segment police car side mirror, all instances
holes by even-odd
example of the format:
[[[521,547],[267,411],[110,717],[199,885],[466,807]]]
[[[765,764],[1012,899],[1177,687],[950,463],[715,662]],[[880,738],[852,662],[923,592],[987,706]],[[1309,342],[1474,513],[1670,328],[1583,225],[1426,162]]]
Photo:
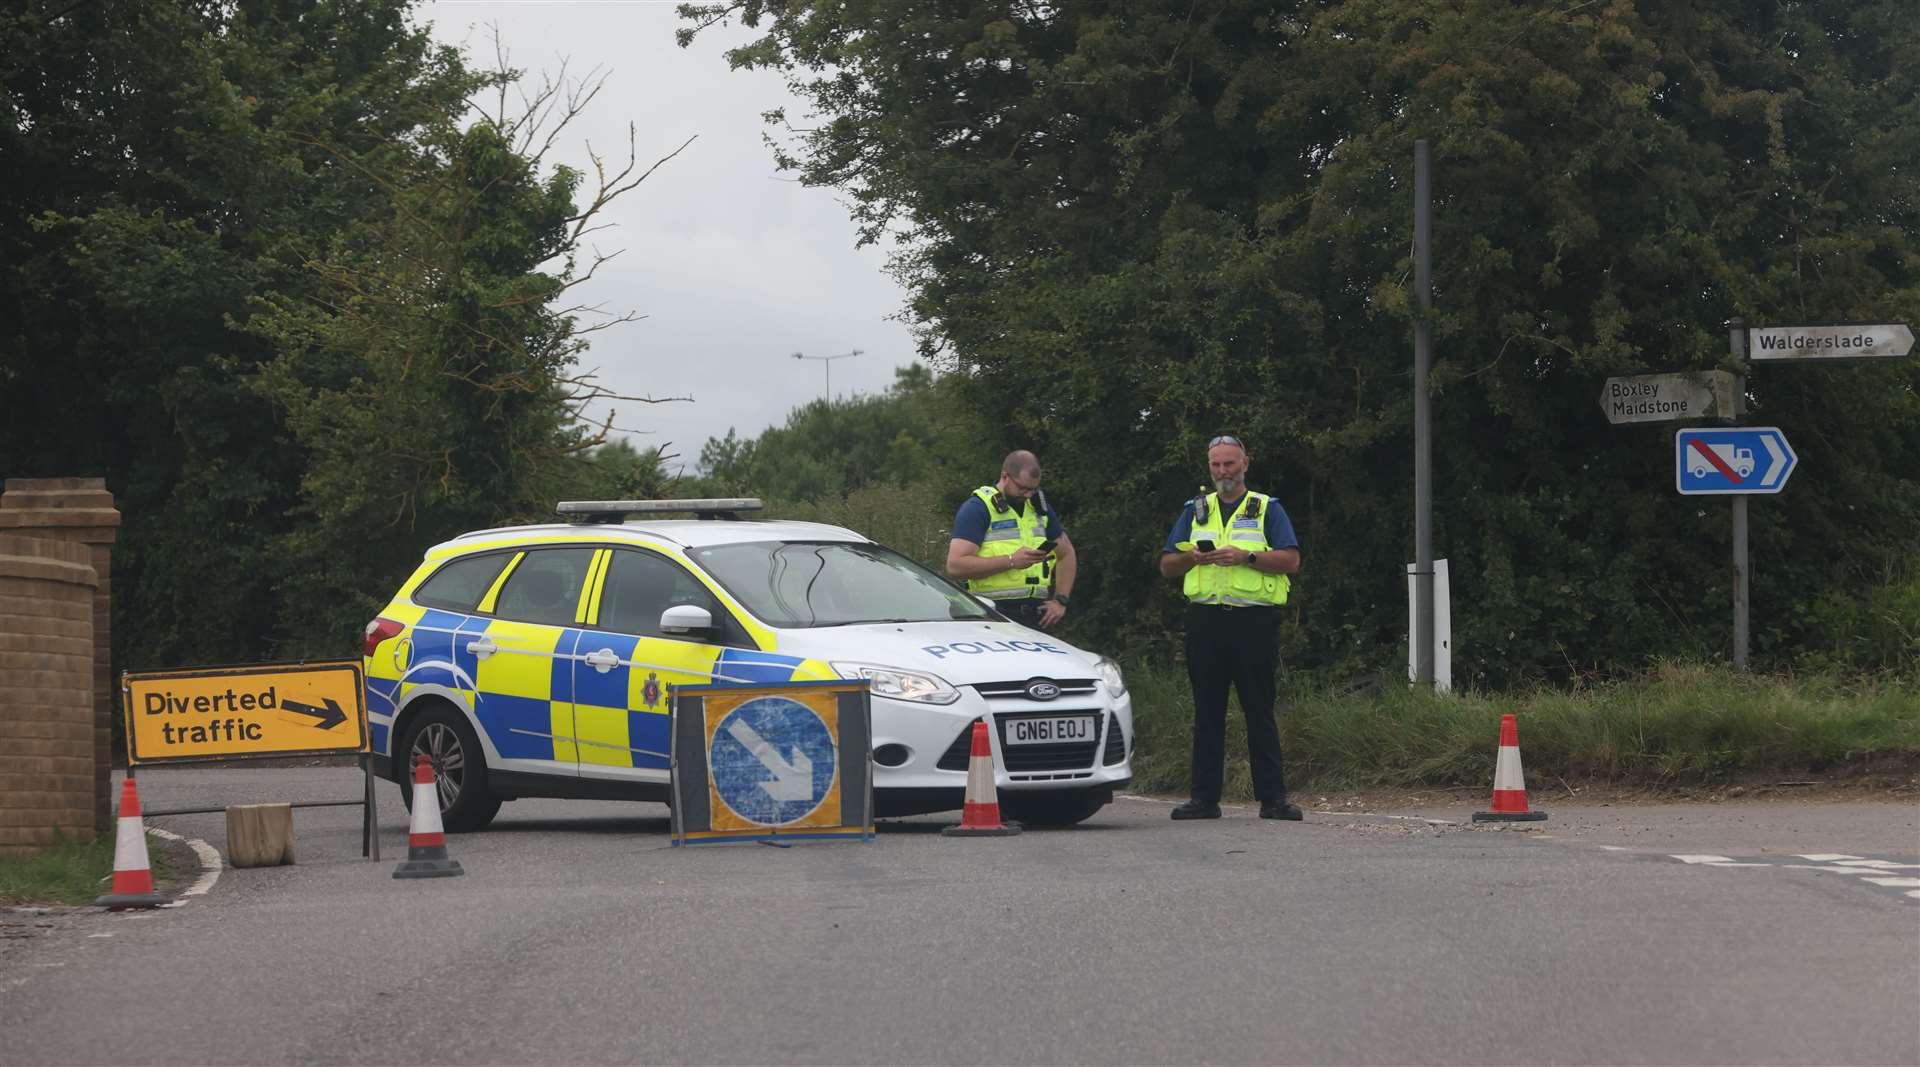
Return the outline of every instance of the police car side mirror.
[[[676,605],[666,609],[661,615],[659,629],[664,634],[703,637],[711,633],[714,625],[712,615],[707,609],[693,605]]]

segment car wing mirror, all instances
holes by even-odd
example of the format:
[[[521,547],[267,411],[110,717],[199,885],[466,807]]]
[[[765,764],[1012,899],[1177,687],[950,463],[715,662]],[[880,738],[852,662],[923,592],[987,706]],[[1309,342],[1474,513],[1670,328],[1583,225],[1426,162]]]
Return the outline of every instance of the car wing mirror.
[[[705,608],[694,605],[676,605],[666,609],[661,615],[659,628],[662,633],[672,635],[705,636],[711,633],[714,625],[711,613]]]
[[[998,610],[996,601],[992,598],[983,595],[975,594],[974,597],[978,602],[990,609]]]

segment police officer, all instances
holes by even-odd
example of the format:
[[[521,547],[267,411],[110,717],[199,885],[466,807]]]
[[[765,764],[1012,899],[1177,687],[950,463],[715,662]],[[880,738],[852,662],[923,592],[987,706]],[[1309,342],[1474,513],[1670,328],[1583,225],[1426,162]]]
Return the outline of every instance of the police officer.
[[[1267,495],[1247,490],[1248,452],[1238,437],[1222,434],[1209,440],[1207,455],[1214,490],[1187,502],[1164,545],[1159,567],[1164,577],[1181,577],[1188,602],[1185,649],[1195,708],[1190,799],[1172,810],[1173,820],[1219,818],[1223,774],[1225,723],[1229,686],[1237,690],[1245,718],[1252,778],[1262,818],[1299,821],[1302,811],[1287,801],[1280,742],[1274,716],[1280,606],[1287,601],[1291,575],[1299,572],[1301,557],[1294,531],[1285,510]]]
[[[970,592],[992,599],[1003,614],[1034,629],[1049,629],[1065,615],[1078,568],[1075,552],[1060,521],[1040,489],[1041,467],[1033,452],[1018,449],[1006,456],[997,484],[980,487],[958,507],[947,559],[948,576],[963,581]]]

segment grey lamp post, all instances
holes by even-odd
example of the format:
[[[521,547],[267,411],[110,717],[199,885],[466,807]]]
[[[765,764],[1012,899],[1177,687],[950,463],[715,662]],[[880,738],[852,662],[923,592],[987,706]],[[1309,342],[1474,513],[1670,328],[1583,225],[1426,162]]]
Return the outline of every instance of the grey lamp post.
[[[863,354],[863,350],[856,348],[847,353],[827,356],[809,356],[797,351],[791,354],[791,358],[798,360],[817,360],[822,362],[825,373],[825,383],[826,391],[823,398],[831,402],[831,362],[835,360],[854,357]]]

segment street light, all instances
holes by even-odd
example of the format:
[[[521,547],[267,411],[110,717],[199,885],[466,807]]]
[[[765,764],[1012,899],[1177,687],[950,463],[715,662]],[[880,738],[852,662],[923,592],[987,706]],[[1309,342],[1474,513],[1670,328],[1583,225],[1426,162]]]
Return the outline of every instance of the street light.
[[[831,361],[862,355],[864,351],[856,348],[847,353],[828,356],[809,356],[797,351],[792,354],[791,358],[798,360],[817,360],[823,362],[823,368],[826,372],[825,379],[826,392],[824,398],[831,402]]]

